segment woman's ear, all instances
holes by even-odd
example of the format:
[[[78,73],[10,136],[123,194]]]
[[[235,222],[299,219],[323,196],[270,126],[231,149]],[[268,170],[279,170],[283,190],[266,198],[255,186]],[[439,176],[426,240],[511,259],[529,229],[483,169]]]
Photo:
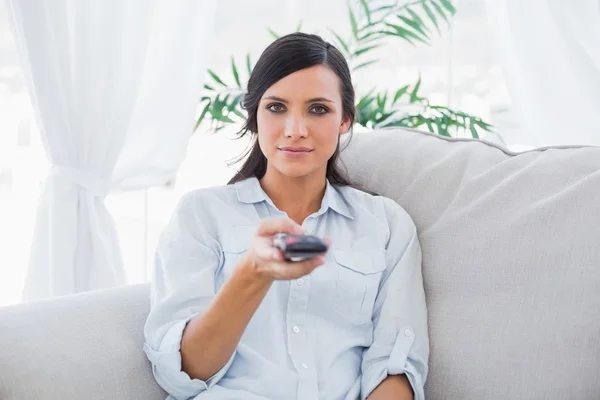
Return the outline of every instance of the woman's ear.
[[[342,119],[339,131],[339,134],[345,134],[350,130],[351,126],[351,119],[347,116]]]

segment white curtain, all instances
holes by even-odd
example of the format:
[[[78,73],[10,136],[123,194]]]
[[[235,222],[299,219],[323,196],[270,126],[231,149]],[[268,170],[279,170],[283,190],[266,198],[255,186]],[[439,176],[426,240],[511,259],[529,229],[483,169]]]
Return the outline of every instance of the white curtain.
[[[46,0],[34,1],[8,0],[14,31],[46,152],[52,168],[40,196],[23,301],[126,284],[122,260],[113,220],[104,205],[104,197],[112,188],[141,188],[164,182],[171,177],[184,157],[186,146],[194,125],[194,118],[204,75],[216,8],[216,1],[118,0],[87,1],[71,0]]]
[[[600,0],[487,0],[488,20],[493,29],[503,65],[511,97],[519,113],[524,130],[536,137],[538,145],[586,144],[600,146],[600,128],[595,118],[600,109]]]

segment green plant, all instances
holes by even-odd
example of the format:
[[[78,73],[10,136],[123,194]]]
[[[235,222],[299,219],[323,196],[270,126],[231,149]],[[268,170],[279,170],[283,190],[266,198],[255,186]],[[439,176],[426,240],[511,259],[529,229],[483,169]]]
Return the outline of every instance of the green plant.
[[[448,23],[457,10],[449,0],[417,0],[411,3],[398,4],[398,2],[373,8],[370,0],[358,0],[354,6],[348,3],[348,14],[351,30],[350,34],[344,37],[330,29],[331,40],[345,56],[353,72],[378,63],[378,59],[372,56],[373,51],[391,43],[391,39],[400,39],[414,46],[418,44],[429,45],[434,28],[441,35],[440,25]],[[478,117],[443,106],[430,104],[429,100],[419,94],[422,82],[420,77],[416,83],[404,85],[396,89],[379,90],[372,88],[357,99],[357,124],[369,129],[391,127],[426,128],[431,132],[446,136],[464,132],[478,139],[480,130],[490,131],[491,126]],[[206,118],[210,119],[211,129],[216,132],[229,124],[243,120],[244,116],[239,104],[244,91],[238,66],[232,55],[231,62],[231,69],[234,85],[229,85],[212,70],[208,71],[211,83],[204,86],[205,91],[201,99],[202,111],[197,121],[196,129]],[[252,68],[252,63],[249,54],[245,56],[246,71],[249,77]],[[269,29],[272,36],[276,38],[280,36]],[[296,31],[300,30],[302,24],[298,24]]]

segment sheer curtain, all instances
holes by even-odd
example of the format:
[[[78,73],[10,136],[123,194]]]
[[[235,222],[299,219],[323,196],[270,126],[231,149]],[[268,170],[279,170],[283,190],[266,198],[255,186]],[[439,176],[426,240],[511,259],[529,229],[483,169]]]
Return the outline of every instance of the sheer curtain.
[[[113,219],[103,203],[106,196],[112,188],[141,188],[165,182],[174,172],[185,156],[185,149],[194,124],[194,115],[206,66],[208,46],[216,9],[216,1],[105,0],[90,2],[63,0],[28,2],[8,0],[14,32],[46,154],[51,165],[51,171],[41,190],[23,299],[30,300],[125,284],[124,269]]]
[[[561,0],[487,0],[488,19],[494,32],[510,93],[518,111],[523,128],[534,135],[538,145],[584,144],[600,145],[600,130],[594,118],[600,108],[600,2],[596,0],[565,1]]]

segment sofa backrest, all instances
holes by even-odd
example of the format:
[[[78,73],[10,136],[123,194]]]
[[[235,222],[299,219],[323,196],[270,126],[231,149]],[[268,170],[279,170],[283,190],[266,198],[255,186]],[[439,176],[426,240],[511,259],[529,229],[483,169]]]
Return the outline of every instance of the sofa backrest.
[[[149,286],[145,284],[90,292],[43,301],[0,308],[0,400],[57,399],[109,400],[122,399],[166,400],[167,394],[155,383],[150,364],[142,350],[143,340],[143,325],[149,310]]]
[[[355,183],[397,201],[415,219],[423,251],[424,280],[428,306],[431,351],[429,376],[426,385],[426,399],[494,400],[517,399],[600,399],[600,244],[600,147],[570,147],[541,149],[517,154],[482,141],[449,139],[410,130],[391,129],[357,134],[342,156]]]

